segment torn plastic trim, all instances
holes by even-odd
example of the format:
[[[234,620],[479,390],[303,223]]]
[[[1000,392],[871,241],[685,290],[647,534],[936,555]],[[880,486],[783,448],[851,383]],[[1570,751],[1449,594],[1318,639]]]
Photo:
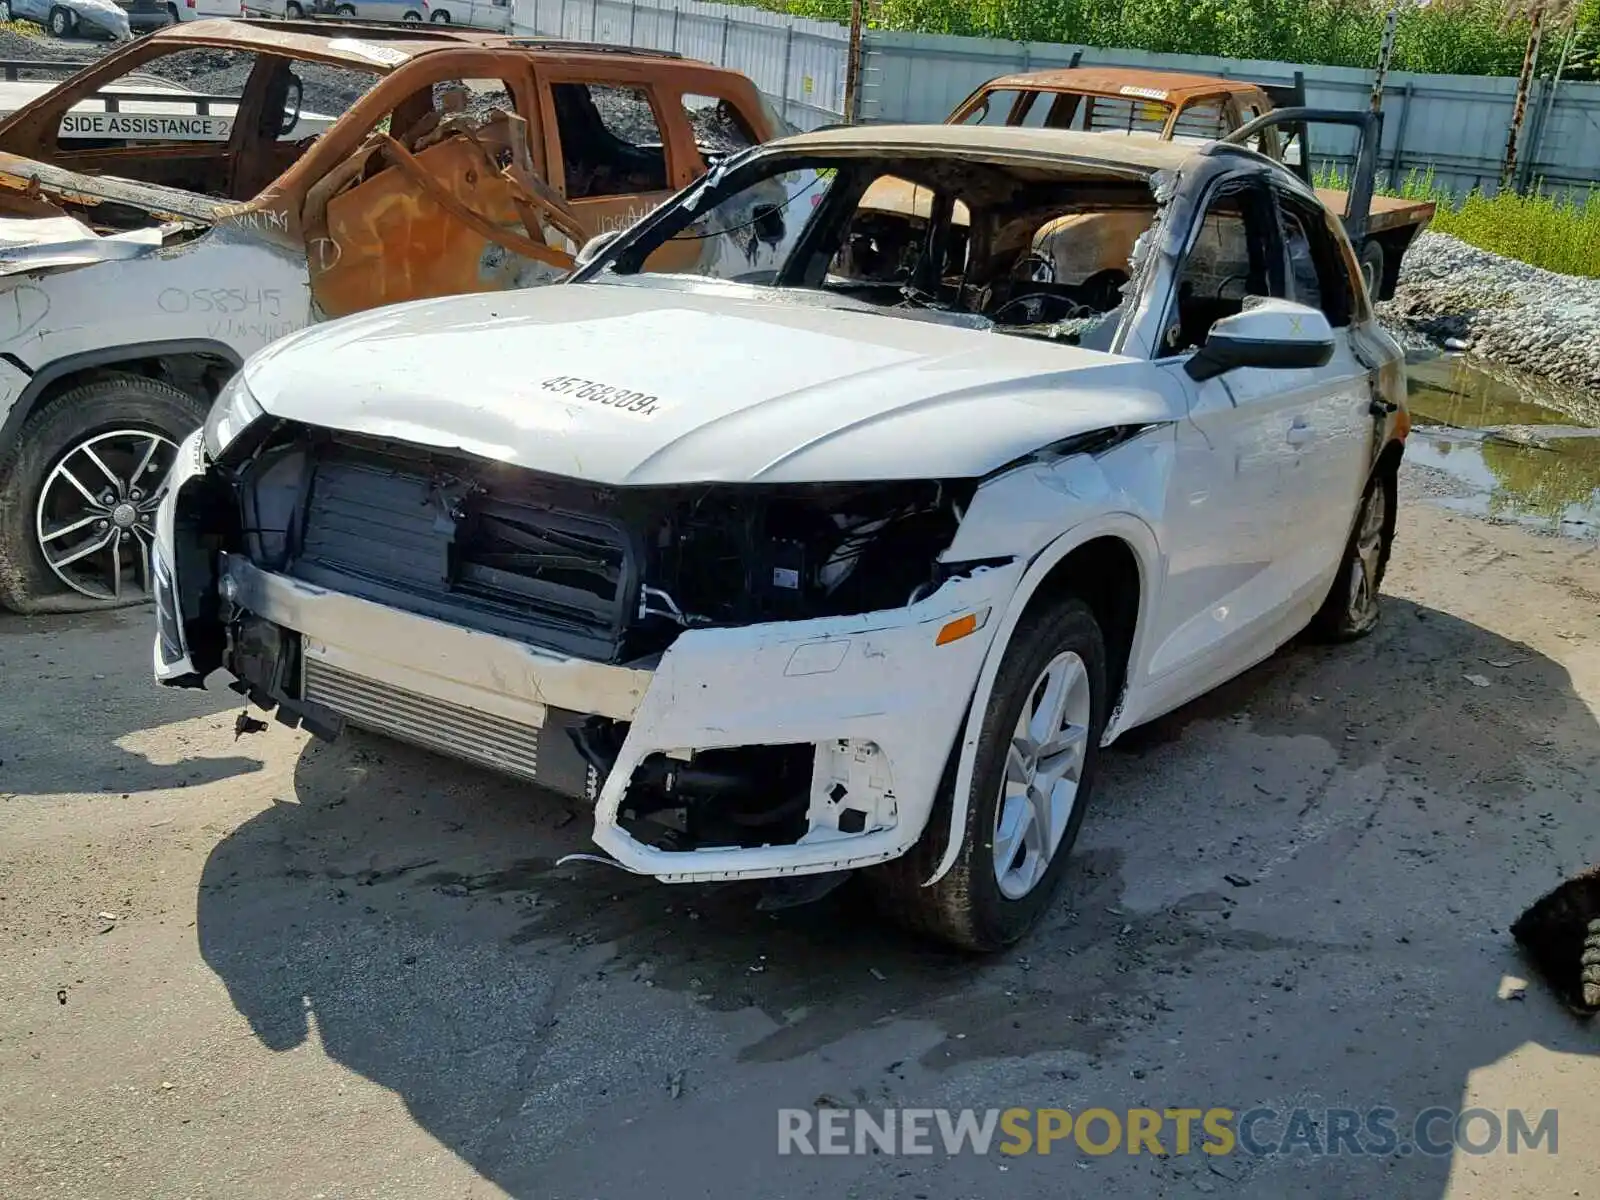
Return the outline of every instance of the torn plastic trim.
[[[971,635],[937,647],[936,635],[947,622],[982,608],[1005,609],[1023,572],[1023,563],[1012,561],[948,581],[933,594],[902,609],[752,626],[686,630],[661,657],[596,804],[594,841],[622,863],[667,883],[820,873],[873,865],[905,854],[925,829],[982,663],[992,647],[996,623],[989,619]],[[895,810],[894,824],[848,833],[811,822],[809,832],[791,844],[666,850],[638,842],[619,821],[635,773],[651,754],[760,745],[846,742],[873,743],[887,760]],[[804,656],[803,669],[790,669]]]

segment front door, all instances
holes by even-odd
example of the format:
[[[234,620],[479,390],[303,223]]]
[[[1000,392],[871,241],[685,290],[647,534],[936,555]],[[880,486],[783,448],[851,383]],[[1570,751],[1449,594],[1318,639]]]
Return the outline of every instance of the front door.
[[[531,83],[489,79],[432,79],[424,74],[417,89],[378,123],[357,151],[307,188],[303,219],[313,294],[324,315],[337,316],[399,301],[538,285],[564,276],[584,234],[575,217],[543,181],[535,152],[538,124]]]
[[[1212,189],[1170,286],[1168,303],[1154,307],[1156,356],[1188,399],[1188,418],[1178,424],[1176,456],[1166,508],[1167,576],[1156,618],[1149,674],[1173,694],[1193,695],[1276,647],[1282,606],[1293,588],[1282,554],[1280,515],[1296,457],[1284,434],[1313,397],[1290,372],[1243,369],[1197,383],[1182,369],[1216,320],[1240,312],[1246,296],[1282,295],[1284,274],[1270,193],[1258,180],[1225,181]]]

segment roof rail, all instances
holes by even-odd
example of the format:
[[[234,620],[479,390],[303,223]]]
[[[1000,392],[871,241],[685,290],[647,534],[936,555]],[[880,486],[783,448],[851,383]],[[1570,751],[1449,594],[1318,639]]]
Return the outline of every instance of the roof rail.
[[[510,39],[512,45],[533,49],[563,50],[588,53],[611,53],[668,59],[683,59],[683,54],[673,51],[596,42],[588,42],[557,38],[519,38]]]

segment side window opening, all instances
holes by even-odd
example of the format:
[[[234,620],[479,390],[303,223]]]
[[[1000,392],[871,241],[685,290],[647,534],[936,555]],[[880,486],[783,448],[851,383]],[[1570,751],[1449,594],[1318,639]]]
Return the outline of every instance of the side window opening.
[[[648,92],[636,87],[568,82],[551,85],[568,199],[627,195],[667,190],[668,180],[664,141]]]
[[[1350,323],[1352,304],[1348,277],[1337,243],[1330,238],[1325,223],[1320,216],[1294,197],[1279,194],[1280,225],[1287,261],[1290,298],[1299,303],[1321,310],[1335,329],[1346,326]]]
[[[1253,187],[1225,187],[1211,200],[1177,275],[1173,310],[1162,338],[1163,355],[1184,354],[1202,347],[1214,322],[1241,312],[1247,296],[1281,296],[1281,281],[1274,287],[1274,272],[1268,269],[1273,241],[1263,210],[1262,198]]]
[[[728,99],[684,92],[679,98],[693,133],[697,146],[708,164],[756,144],[760,140],[738,108]]]

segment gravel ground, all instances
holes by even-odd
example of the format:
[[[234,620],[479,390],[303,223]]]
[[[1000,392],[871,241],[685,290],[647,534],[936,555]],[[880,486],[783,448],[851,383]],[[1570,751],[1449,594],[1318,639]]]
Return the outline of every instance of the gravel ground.
[[[956,1200],[977,1197],[1215,1200],[1530,1200],[1593,1195],[1600,1166],[1600,1031],[1573,1021],[1526,972],[1505,932],[1516,912],[1561,876],[1600,858],[1600,555],[1421,504],[1410,472],[1382,623],[1372,638],[1343,647],[1292,647],[1108,752],[1063,896],[1025,945],[983,962],[951,956],[887,931],[845,891],[812,908],[760,914],[750,887],[665,886],[554,858],[587,847],[588,819],[529,788],[370,736],[324,745],[279,727],[236,739],[231,694],[161,691],[149,682],[149,613],[0,620],[0,1192],[11,1197],[439,1200],[443,1197]],[[776,1109],[843,1104],[954,1107],[1397,1109],[1399,1129],[1426,1108],[1559,1111],[1558,1152],[1211,1156],[1192,1151],[1095,1156],[1059,1142],[1051,1155],[779,1157]],[[1276,1119],[1257,1126],[1258,1139],[1284,1136]]]
[[[1600,390],[1600,280],[1560,275],[1472,247],[1449,235],[1426,232],[1417,239],[1403,260],[1400,282],[1394,299],[1379,306],[1381,317],[1394,328],[1460,349],[1463,342],[1475,356],[1546,376],[1569,386]]]

